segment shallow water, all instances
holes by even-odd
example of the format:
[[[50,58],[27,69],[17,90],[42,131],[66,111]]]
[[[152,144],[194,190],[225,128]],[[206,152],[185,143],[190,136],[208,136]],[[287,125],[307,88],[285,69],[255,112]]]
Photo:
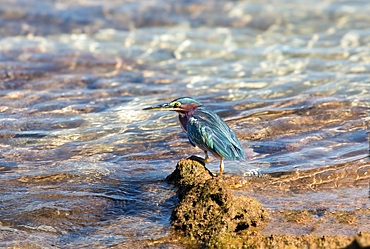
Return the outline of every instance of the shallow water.
[[[296,172],[326,172],[330,178],[332,172],[338,180],[345,177],[338,173],[338,165],[342,165],[363,175],[350,175],[345,185],[332,184],[323,190],[304,182],[293,188],[296,193],[282,191],[281,197],[262,191],[253,193],[269,210],[276,211],[289,206],[294,209],[327,204],[329,209],[353,210],[357,208],[370,208],[368,197],[369,168],[367,162],[369,147],[367,136],[368,115],[370,104],[370,5],[367,0],[349,1],[314,1],[308,5],[303,1],[191,1],[110,1],[102,3],[94,1],[63,1],[7,0],[0,7],[0,172],[0,246],[84,247],[145,246],[149,241],[163,239],[170,235],[170,213],[176,202],[175,189],[163,181],[181,158],[202,152],[190,146],[173,113],[143,111],[143,107],[168,101],[181,96],[192,96],[218,113],[232,127],[246,151],[247,160],[242,162],[225,161],[225,174],[245,177],[254,173],[282,174]],[[206,166],[218,172],[218,161],[214,160]]]

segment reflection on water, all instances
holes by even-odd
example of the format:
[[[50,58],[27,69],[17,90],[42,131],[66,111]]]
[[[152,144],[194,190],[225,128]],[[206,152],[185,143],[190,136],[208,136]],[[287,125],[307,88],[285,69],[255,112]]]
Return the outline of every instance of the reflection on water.
[[[201,152],[190,146],[173,113],[141,111],[145,107],[184,96],[193,96],[217,112],[235,131],[246,151],[248,160],[241,162],[225,162],[225,174],[243,176],[251,172],[279,174],[270,185],[287,187],[284,176],[293,172],[318,176],[318,172],[325,172],[327,178],[346,179],[346,190],[337,203],[334,196],[343,189],[344,185],[328,183],[328,189],[312,188],[312,181],[299,181],[301,194],[277,197],[262,191],[254,194],[272,212],[303,199],[306,206],[315,206],[330,201],[330,208],[340,207],[344,209],[369,208],[365,188],[369,173],[367,165],[368,148],[367,129],[370,95],[369,4],[366,0],[356,2],[316,1],[309,5],[284,0],[236,2],[165,1],[139,2],[52,1],[6,0],[0,12],[0,177],[0,245],[20,247],[62,245],[77,247],[92,245],[96,247],[142,245],[170,235],[169,220],[171,210],[175,203],[173,187],[161,182],[173,169],[180,158]],[[347,172],[358,171],[362,178],[361,184],[350,184],[358,181],[358,174],[338,174],[338,165],[345,165]],[[219,164],[215,160],[207,166],[216,172]],[[290,205],[298,210],[303,205]],[[324,186],[324,180],[314,186]],[[357,193],[355,203],[352,194]]]

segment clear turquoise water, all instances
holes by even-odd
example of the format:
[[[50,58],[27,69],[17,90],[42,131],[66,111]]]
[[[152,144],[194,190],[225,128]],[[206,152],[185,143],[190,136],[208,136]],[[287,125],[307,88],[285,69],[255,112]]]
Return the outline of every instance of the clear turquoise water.
[[[271,173],[318,169],[364,160],[368,154],[367,126],[370,101],[370,4],[366,1],[291,1],[172,1],[65,1],[5,0],[0,9],[0,187],[0,243],[1,247],[40,245],[44,247],[96,247],[146,245],[147,240],[164,238],[170,234],[170,214],[175,202],[175,189],[162,181],[173,169],[180,158],[202,153],[189,145],[173,113],[141,111],[144,107],[168,101],[181,96],[192,96],[210,107],[229,123],[239,137],[248,157],[245,162],[225,162],[225,173],[243,176],[252,171]],[[270,201],[268,196],[260,199],[272,210],[278,210],[285,198]],[[340,199],[350,209],[357,208],[351,193]],[[323,195],[316,199],[323,203],[336,197]],[[218,171],[218,163],[216,159],[207,166],[214,171]],[[368,192],[363,187],[356,198],[366,198]]]

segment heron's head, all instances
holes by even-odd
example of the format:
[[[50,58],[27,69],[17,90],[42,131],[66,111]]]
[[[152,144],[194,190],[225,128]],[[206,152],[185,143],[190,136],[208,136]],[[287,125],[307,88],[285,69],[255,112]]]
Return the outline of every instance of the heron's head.
[[[202,104],[196,100],[190,97],[183,97],[176,99],[168,103],[166,103],[155,106],[145,108],[142,110],[160,110],[175,111],[179,113],[192,113],[197,107],[202,106]]]

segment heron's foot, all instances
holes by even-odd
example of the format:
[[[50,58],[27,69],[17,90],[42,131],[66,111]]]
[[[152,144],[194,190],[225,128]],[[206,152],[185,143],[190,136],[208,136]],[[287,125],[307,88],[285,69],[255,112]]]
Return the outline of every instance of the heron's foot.
[[[193,155],[189,157],[186,159],[190,159],[195,160],[205,165],[207,163],[211,161],[211,159],[209,157],[203,158]]]
[[[210,161],[210,158],[208,154],[208,151],[204,151],[205,155],[205,158],[203,159],[204,161],[204,163],[206,163]]]
[[[203,165],[205,165],[206,162],[205,161],[203,158],[193,155],[187,158],[188,159],[197,161]]]
[[[193,155],[189,157],[186,159],[193,160],[194,160],[202,164],[207,171],[214,177],[218,176],[217,175],[213,173],[206,167],[205,166],[206,160],[200,157]]]

